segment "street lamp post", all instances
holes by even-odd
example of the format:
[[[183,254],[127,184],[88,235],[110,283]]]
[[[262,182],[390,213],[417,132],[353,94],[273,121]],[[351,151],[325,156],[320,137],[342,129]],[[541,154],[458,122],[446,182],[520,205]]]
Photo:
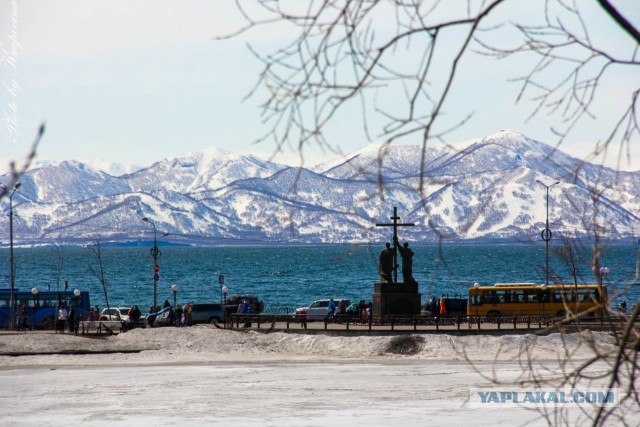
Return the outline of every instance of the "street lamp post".
[[[73,325],[72,326],[73,332],[77,334],[78,331],[79,319],[80,314],[79,309],[80,303],[79,303],[81,292],[79,289],[74,289],[73,293],[74,297],[74,302],[75,306],[74,310],[75,314],[73,321]]]
[[[177,308],[177,298],[178,286],[177,284],[173,284],[171,288],[173,292],[174,300],[174,310],[176,306]]]
[[[546,193],[546,225],[545,229],[541,233],[541,238],[545,241],[546,245],[546,257],[545,255],[546,263],[546,279],[545,283],[548,287],[549,281],[549,241],[551,240],[552,236],[551,230],[549,228],[549,191],[550,187],[560,183],[559,181],[554,182],[553,184],[547,185],[538,180],[535,181],[544,187],[545,187]]]
[[[477,281],[473,286],[475,290],[475,299],[474,303],[476,308],[476,320],[477,322],[478,314],[479,296],[479,289],[480,285]]]
[[[33,318],[32,329],[35,330],[36,322],[37,302],[38,289],[34,287],[35,288],[32,288],[31,292],[33,296]]]
[[[599,269],[600,275],[600,285],[603,286],[603,282],[604,278],[605,277],[609,274],[610,270],[609,267],[602,267]]]
[[[544,307],[546,295],[546,291],[548,286],[547,284],[542,284],[541,286],[542,294],[541,292],[542,310],[543,316],[546,315]]]
[[[154,232],[154,244],[150,251],[154,262],[154,282],[153,295],[153,303],[152,310],[155,311],[157,306],[157,282],[159,279],[159,270],[158,259],[160,256],[160,252],[157,246],[157,233],[155,224],[147,217],[143,217],[142,220],[152,225]]]
[[[221,304],[222,303],[223,303],[223,295],[222,289],[224,285],[224,279],[225,281],[224,275],[218,275],[218,282],[220,289]]]
[[[9,326],[11,330],[15,328],[15,315],[16,317],[15,308],[15,266],[13,246],[13,209],[12,200],[15,193],[20,187],[22,183],[16,183],[9,195],[9,216],[10,224],[9,222],[10,245],[10,322]],[[2,187],[8,194],[9,189],[4,185]]]
[[[226,286],[222,286],[221,290],[223,294],[224,302],[223,301],[224,319],[224,323],[226,329],[227,317],[227,312],[226,308],[227,300],[228,287],[225,285]]]
[[[610,272],[610,271],[609,267],[601,267],[599,270],[600,288],[604,287],[604,279]],[[600,289],[598,293],[598,301],[600,308],[601,323],[603,322],[604,318],[604,309],[603,304],[604,300],[603,295],[603,290],[604,289]]]

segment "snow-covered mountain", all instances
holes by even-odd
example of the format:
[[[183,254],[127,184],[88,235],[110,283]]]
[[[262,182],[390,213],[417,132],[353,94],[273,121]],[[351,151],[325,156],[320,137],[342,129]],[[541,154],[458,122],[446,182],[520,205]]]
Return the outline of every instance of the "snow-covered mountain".
[[[92,160],[82,161],[81,162],[90,167],[99,171],[101,171],[113,176],[119,176],[133,173],[144,168],[140,166],[132,164],[117,163],[93,159]],[[37,160],[33,162],[33,168],[40,168],[59,165],[61,162],[57,161],[43,160]]]
[[[140,219],[147,217],[155,224],[157,231],[171,233],[165,240],[195,244],[210,244],[236,242],[318,242],[335,243],[389,240],[390,230],[374,226],[378,222],[388,222],[395,205],[403,222],[413,222],[417,226],[401,229],[401,238],[416,242],[436,240],[441,237],[456,239],[500,238],[538,239],[546,218],[545,184],[559,183],[550,189],[549,217],[552,230],[566,234],[590,234],[597,225],[605,237],[616,239],[637,235],[640,230],[640,173],[620,172],[583,162],[549,146],[513,131],[502,131],[488,137],[457,144],[426,147],[370,145],[333,162],[310,169],[288,167],[214,148],[158,162],[149,167],[130,174],[114,176],[78,162],[71,161],[35,168],[21,178],[22,186],[14,197],[14,241],[19,244],[86,243],[99,236],[103,240],[126,241],[152,238],[151,227]],[[0,225],[3,235],[8,235],[7,221]]]

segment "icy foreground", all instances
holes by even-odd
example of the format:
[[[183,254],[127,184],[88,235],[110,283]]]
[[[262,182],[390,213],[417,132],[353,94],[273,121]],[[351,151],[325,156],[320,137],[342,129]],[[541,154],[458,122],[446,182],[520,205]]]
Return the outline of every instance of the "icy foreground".
[[[0,354],[29,353],[33,355],[0,357],[0,405],[5,408],[3,422],[7,425],[67,425],[72,422],[87,425],[195,425],[289,426],[344,425],[459,425],[473,420],[473,425],[545,425],[550,421],[535,409],[509,408],[472,408],[469,404],[470,389],[496,387],[484,375],[521,389],[523,380],[530,379],[532,368],[545,378],[555,378],[560,371],[559,360],[577,363],[594,355],[589,342],[596,342],[601,351],[612,353],[615,348],[613,339],[606,334],[570,335],[453,336],[445,335],[351,337],[278,333],[239,332],[199,326],[188,328],[163,328],[132,331],[105,339],[82,338],[70,335],[32,334],[0,336]],[[567,411],[572,425],[585,421],[583,408],[560,408]],[[587,368],[593,374],[606,373],[607,365],[597,364]],[[116,351],[124,353],[84,354],[58,354],[62,352]],[[532,360],[536,368],[528,367],[527,360]]]

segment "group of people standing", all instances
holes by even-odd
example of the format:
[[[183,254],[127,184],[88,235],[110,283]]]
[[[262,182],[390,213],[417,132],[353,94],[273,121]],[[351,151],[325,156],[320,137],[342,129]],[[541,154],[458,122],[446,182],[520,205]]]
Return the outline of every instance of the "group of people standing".
[[[179,327],[184,326],[190,326],[193,324],[192,317],[193,310],[192,306],[192,302],[188,302],[183,308],[181,304],[176,304],[175,310],[171,305],[168,300],[165,300],[163,307],[163,309],[169,308],[167,319],[168,324],[170,325]]]
[[[438,301],[436,297],[433,297],[429,303],[429,310],[432,316],[447,316],[448,312],[445,299],[442,296]]]
[[[68,324],[69,332],[73,333],[76,331],[78,318],[77,317],[75,308],[72,304],[67,312],[66,308],[62,305],[59,305],[57,310],[56,329],[56,333],[65,333],[65,328]]]

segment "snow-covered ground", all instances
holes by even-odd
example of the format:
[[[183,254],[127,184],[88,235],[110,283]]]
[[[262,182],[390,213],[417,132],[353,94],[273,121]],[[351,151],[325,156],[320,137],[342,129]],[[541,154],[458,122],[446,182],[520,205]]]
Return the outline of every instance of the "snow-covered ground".
[[[550,379],[546,389],[552,388],[562,369],[560,361],[576,364],[594,355],[583,334],[537,336],[529,335],[479,336],[423,335],[345,337],[275,332],[235,331],[196,326],[188,328],[140,329],[103,339],[51,334],[18,334],[0,335],[0,354],[28,353],[20,356],[0,356],[0,405],[3,409],[0,424],[15,426],[50,425],[154,425],[323,426],[360,425],[364,426],[487,425],[555,425],[554,418],[545,418],[544,413],[555,408],[478,405],[469,404],[471,389],[493,390],[534,387],[527,383],[535,370],[538,378]],[[567,404],[557,407],[568,414],[572,424],[579,424],[591,409]],[[605,334],[590,335],[604,352],[614,352],[613,338]],[[593,364],[587,371],[594,374],[606,372],[606,364]],[[581,386],[587,389],[603,386],[605,379]],[[120,353],[59,354],[83,351]]]

